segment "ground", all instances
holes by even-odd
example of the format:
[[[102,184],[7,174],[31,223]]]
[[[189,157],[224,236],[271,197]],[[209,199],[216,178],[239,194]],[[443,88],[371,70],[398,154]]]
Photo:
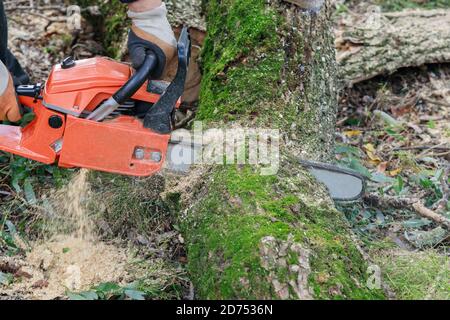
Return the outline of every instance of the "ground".
[[[337,160],[371,178],[367,189],[370,193],[382,197],[390,194],[393,198],[413,198],[419,200],[448,218],[450,214],[448,195],[450,148],[449,114],[450,108],[450,70],[447,64],[401,69],[389,76],[380,76],[340,92],[337,138]],[[449,269],[450,263],[448,253],[449,233],[431,221],[406,208],[395,209],[390,206],[379,206],[367,202],[341,206],[376,263],[383,267],[385,279],[400,299],[449,299]],[[402,10],[406,8],[450,8],[449,1],[375,1],[369,2],[343,1],[334,17],[337,23],[345,12],[365,12],[367,7],[376,3],[382,4],[383,10]],[[417,277],[418,272],[423,276]]]
[[[448,64],[402,69],[391,75],[380,76],[340,91],[336,154],[337,161],[369,177],[368,192],[376,197],[415,198],[450,219],[449,192],[450,129],[448,125],[450,105],[450,68]],[[110,260],[117,259],[120,275],[111,278],[94,277],[78,289],[71,290],[58,288],[52,298],[154,298],[194,298],[195,290],[190,284],[185,265],[185,240],[181,237],[175,216],[177,208],[164,201],[161,193],[167,190],[160,175],[144,180],[90,172],[88,179],[91,190],[81,202],[98,227],[97,236],[105,242],[90,249],[109,253]],[[0,153],[0,298],[44,297],[41,293],[52,287],[51,280],[41,278],[45,270],[55,270],[55,274],[66,273],[65,280],[77,270],[70,266],[77,260],[77,248],[86,246],[84,242],[71,242],[70,237],[58,242],[52,239],[47,227],[48,215],[55,211],[59,214],[68,211],[58,205],[61,195],[68,192],[66,184],[79,174],[76,170],[63,170]],[[346,215],[373,264],[381,267],[383,279],[394,299],[449,299],[450,262],[448,253],[449,233],[438,224],[419,215],[410,208],[364,202],[337,205]],[[10,27],[10,46],[35,82],[44,80],[53,64],[70,54],[83,58],[99,54],[119,55],[117,46],[104,48],[105,43],[120,43],[117,29],[124,21],[112,17],[108,26],[108,39],[100,44],[95,27],[82,19],[82,32],[69,31],[63,18],[64,11],[52,8],[44,11],[17,10],[8,12]],[[335,22],[344,14],[364,12],[368,5],[379,4],[384,11],[411,8],[450,8],[448,0],[424,1],[393,0],[392,1],[336,1]],[[90,7],[82,11],[82,16],[97,15],[97,8]],[[43,261],[61,261],[46,269]],[[53,0],[45,4],[60,6],[63,1]],[[23,286],[31,276],[32,287]],[[263,199],[266,206],[275,205],[267,199]],[[82,258],[89,262],[95,255]],[[230,185],[229,190],[243,187]],[[39,256],[38,263],[34,258],[37,251]],[[328,275],[317,275],[319,280]],[[207,118],[212,114],[199,115]],[[22,1],[25,7],[29,1]],[[266,239],[269,246],[272,239]]]

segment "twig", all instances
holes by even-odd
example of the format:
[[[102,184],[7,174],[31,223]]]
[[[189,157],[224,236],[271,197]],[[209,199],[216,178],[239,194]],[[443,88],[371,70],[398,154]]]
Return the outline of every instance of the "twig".
[[[394,148],[393,151],[397,151],[416,150],[426,150],[433,149],[439,151],[450,151],[450,147],[440,147],[439,145],[437,146],[431,146],[426,145],[422,146],[416,146],[398,147]]]
[[[49,17],[43,14],[38,13],[34,12],[29,12],[28,14],[32,15],[48,20],[50,22],[64,22],[68,20],[64,17]]]
[[[404,198],[389,196],[380,196],[376,194],[368,194],[363,197],[364,202],[372,206],[382,208],[386,208],[388,207],[396,209],[407,209],[412,210],[416,212],[422,216],[430,219],[437,223],[438,223],[450,230],[450,220],[443,216],[425,207],[418,198]]]
[[[436,150],[441,147],[445,145],[446,143],[444,142],[442,143],[441,143],[437,145],[433,146],[428,149],[423,150],[417,157],[418,158],[420,158],[428,154],[430,151],[435,150]]]
[[[431,157],[444,157],[450,154],[450,150],[445,152],[440,153],[436,153],[426,154],[422,156],[418,156],[418,158],[422,158],[426,156]]]
[[[364,195],[363,200],[366,203],[372,206],[380,208],[387,208],[402,209],[406,207],[411,207],[415,203],[419,201],[419,198],[414,198],[396,197],[387,195],[381,196],[372,193]]]
[[[9,7],[5,8],[5,10],[6,12],[11,11],[23,11],[36,10],[40,11],[45,10],[56,10],[61,12],[64,13],[66,12],[66,8],[58,5],[51,5],[49,6],[40,6],[36,7],[26,6],[20,6],[8,8]]]
[[[181,128],[182,127],[186,125],[190,120],[194,118],[195,114],[193,111],[191,114],[187,114],[187,116],[177,123],[175,125],[175,129]]]
[[[448,229],[450,229],[450,220],[443,216],[427,208],[419,201],[419,202],[414,203],[412,206],[417,213],[426,218],[428,218],[432,220],[437,223],[441,224],[447,228]]]
[[[425,101],[426,102],[437,105],[445,107],[450,108],[450,104],[445,102],[432,99],[422,96],[421,95],[421,99]]]

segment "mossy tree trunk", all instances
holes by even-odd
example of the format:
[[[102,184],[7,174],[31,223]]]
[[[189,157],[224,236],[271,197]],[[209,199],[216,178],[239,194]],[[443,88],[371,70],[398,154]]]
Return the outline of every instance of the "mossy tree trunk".
[[[263,176],[256,169],[249,166],[216,166],[206,173],[187,206],[181,222],[186,240],[190,275],[196,289],[196,297],[209,299],[252,298],[312,299],[317,298],[360,298],[364,299],[385,298],[381,290],[367,288],[367,263],[355,242],[344,216],[336,210],[323,188],[293,160],[297,157],[327,160],[332,159],[336,100],[335,78],[336,72],[335,54],[330,22],[331,6],[328,1],[297,1],[304,4],[314,2],[320,7],[316,10],[304,10],[298,6],[278,0],[209,0],[204,2],[207,21],[207,33],[202,56],[203,75],[199,108],[197,118],[212,126],[226,126],[235,121],[241,125],[280,129],[284,140],[281,150],[281,168],[277,175]]]

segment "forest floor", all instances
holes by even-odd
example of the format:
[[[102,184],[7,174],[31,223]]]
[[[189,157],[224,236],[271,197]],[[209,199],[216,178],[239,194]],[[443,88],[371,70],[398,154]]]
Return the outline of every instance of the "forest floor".
[[[177,230],[174,216],[161,200],[160,193],[165,190],[164,181],[159,175],[146,179],[135,179],[91,172],[81,187],[75,183],[81,177],[78,171],[45,166],[0,152],[0,299],[47,298],[66,299],[128,298],[133,299],[194,298],[194,291],[185,270],[184,240]],[[344,212],[374,264],[381,266],[383,278],[398,299],[450,299],[450,284],[449,232],[442,225],[424,217],[411,207],[402,203],[406,199],[417,201],[450,219],[449,195],[450,141],[449,112],[450,108],[450,65],[444,64],[401,69],[389,76],[380,76],[340,91],[336,153],[338,162],[359,171],[369,179],[368,188],[369,197],[358,203],[336,205]],[[82,18],[80,32],[69,29],[66,22],[64,0],[45,1],[45,10],[29,11],[29,1],[18,1],[11,5],[6,4],[10,30],[10,47],[35,82],[44,81],[53,66],[69,54],[82,59],[106,52],[95,39],[93,26]],[[438,1],[375,0],[371,1],[336,1],[335,23],[338,29],[340,20],[347,14],[364,12],[368,6],[381,4],[385,11],[419,8],[450,7],[447,0]],[[76,211],[80,210],[92,218],[98,228],[93,235],[102,241],[95,244],[73,236],[73,208],[62,205],[64,195],[76,193]],[[91,274],[85,270],[99,263],[114,265],[114,273],[107,268]],[[83,8],[82,13],[96,14],[96,7]],[[55,227],[54,214],[66,217],[58,220]],[[69,220],[72,226],[69,230],[62,230]],[[79,272],[86,274],[80,282],[77,277]]]
[[[449,186],[450,159],[450,67],[447,63],[400,69],[392,75],[378,77],[355,85],[340,92],[337,132],[337,160],[368,177],[368,196],[365,201],[350,205],[338,204],[364,243],[373,261],[381,267],[386,281],[400,299],[450,299],[450,266],[449,251],[450,235],[445,226],[424,217],[404,201],[419,202],[446,218],[450,218]],[[339,28],[339,21],[347,15],[368,12],[371,6],[381,4],[383,10],[450,8],[449,1],[340,1],[335,16],[336,28]]]

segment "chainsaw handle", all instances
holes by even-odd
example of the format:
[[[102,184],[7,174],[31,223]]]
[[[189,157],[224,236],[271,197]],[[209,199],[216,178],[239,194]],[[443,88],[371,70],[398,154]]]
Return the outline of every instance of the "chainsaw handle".
[[[102,103],[99,107],[89,114],[86,118],[87,120],[100,121],[104,119],[120,106],[122,104],[132,97],[148,78],[153,69],[155,68],[157,63],[157,59],[154,53],[150,52],[146,56],[144,61],[142,65],[129,79],[124,85],[107,100]]]
[[[178,100],[182,95],[184,90],[188,69],[189,62],[190,58],[191,44],[188,28],[185,26],[182,30],[179,37],[177,46],[178,56],[178,67],[175,77],[156,103],[148,110],[144,118],[144,127],[152,130],[161,134],[167,134],[171,132],[173,128],[173,117],[175,106]]]
[[[157,62],[157,58],[153,52],[149,52],[146,56],[144,61],[142,65],[130,78],[113,96],[114,100],[119,104],[123,104],[125,102],[134,95],[139,88],[144,84],[144,82],[148,79],[149,75],[156,66]]]

